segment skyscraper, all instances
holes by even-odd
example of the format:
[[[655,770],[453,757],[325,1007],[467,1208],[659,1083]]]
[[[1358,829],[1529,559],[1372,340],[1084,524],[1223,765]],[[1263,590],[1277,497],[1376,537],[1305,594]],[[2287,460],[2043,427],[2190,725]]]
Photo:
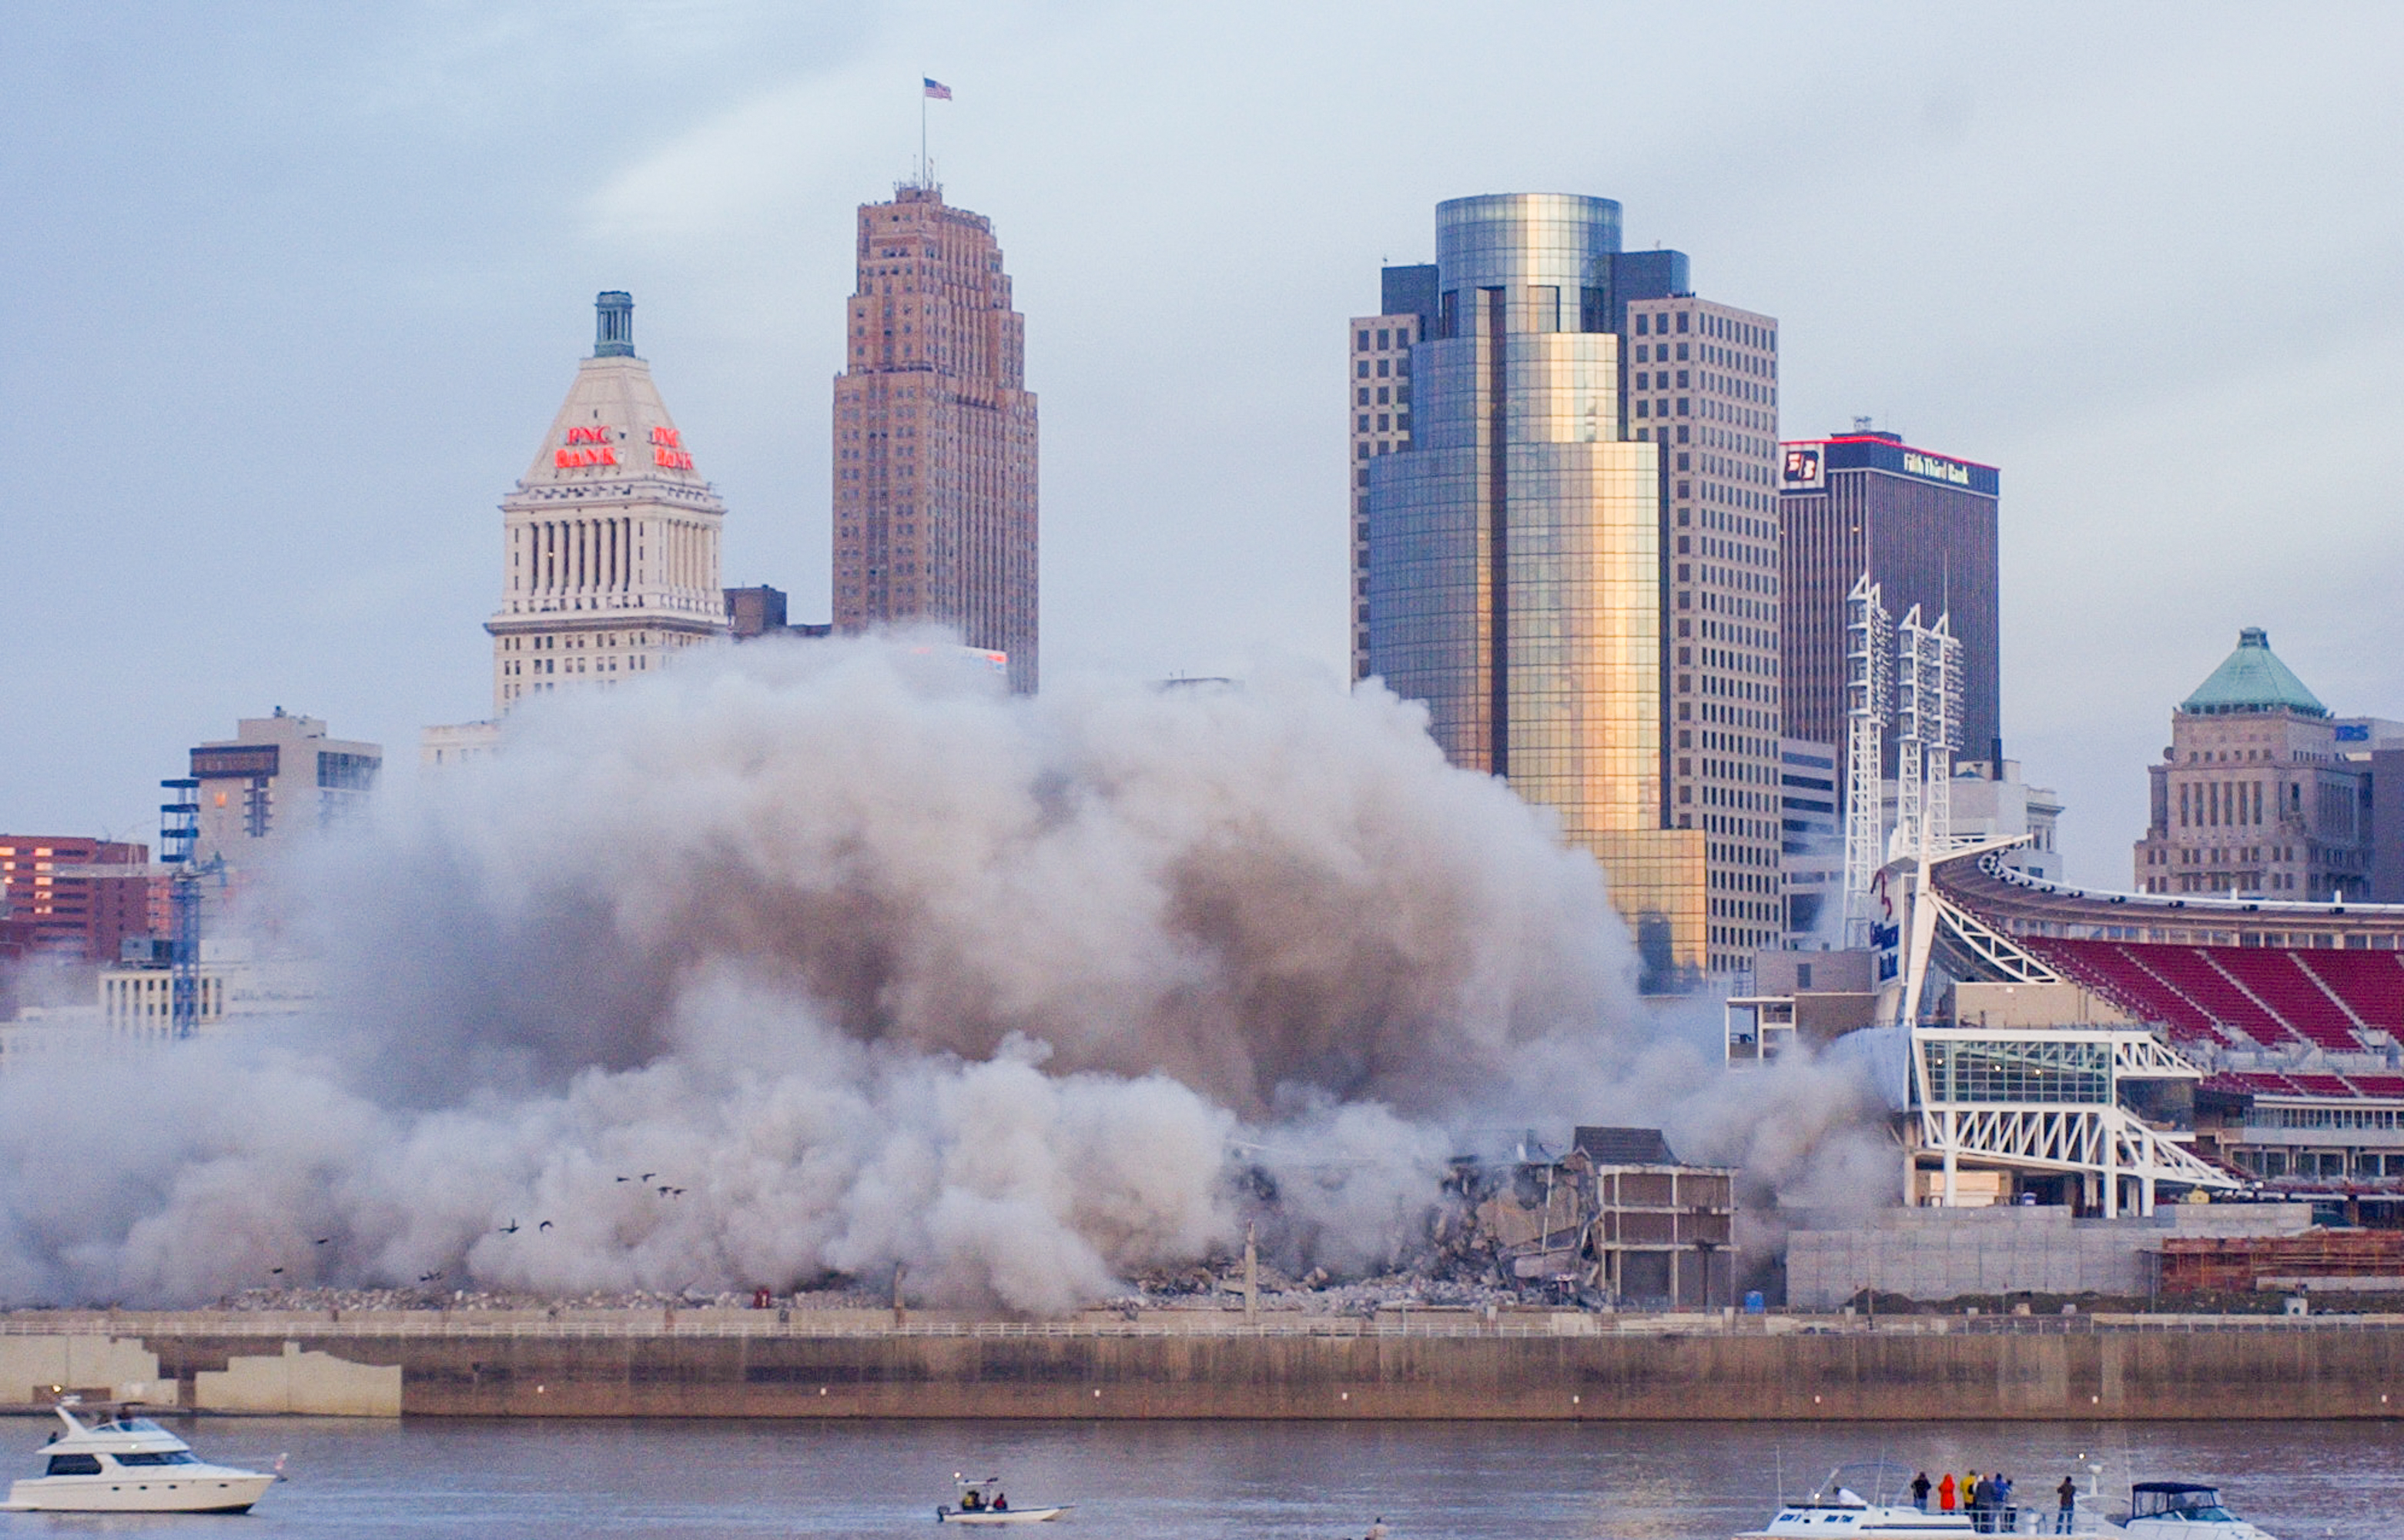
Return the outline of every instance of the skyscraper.
[[[857,288],[848,304],[848,369],[836,379],[833,412],[833,618],[840,631],[919,621],[949,625],[969,647],[1007,652],[1012,689],[1032,693],[1038,681],[1038,591],[1037,401],[1024,387],[1024,318],[1012,308],[1011,286],[989,219],[945,203],[937,186],[899,187],[893,201],[859,208]]]
[[[503,603],[484,627],[495,639],[495,716],[526,695],[580,683],[606,683],[656,670],[676,651],[725,635],[724,601],[720,585],[720,539],[725,506],[700,474],[632,341],[632,296],[612,290],[596,296],[596,341],[526,473],[503,501],[505,558]]]
[[[1437,208],[1437,261],[1384,270],[1380,314],[1350,323],[1355,671],[1430,704],[1433,729],[1453,763],[1504,776],[1526,799],[1557,809],[1566,837],[1596,853],[1658,985],[1701,970],[1732,971],[1780,935],[1776,530],[1770,481],[1775,451],[1775,322],[1692,296],[1683,253],[1620,253],[1620,205],[1600,198],[1530,193],[1451,200]]]
[[[1916,605],[1927,625],[1947,614],[1963,653],[1963,749],[1964,758],[1992,762],[2001,774],[1998,530],[1999,475],[1996,469],[1907,446],[1897,435],[1861,427],[1852,434],[1783,444],[1778,518],[1783,529],[1782,669],[1786,689],[1786,725],[1789,735],[1837,746],[1847,742],[1847,595],[1864,574],[1880,589],[1886,611],[1900,618]],[[1889,733],[1884,774],[1894,775],[1894,738]]]

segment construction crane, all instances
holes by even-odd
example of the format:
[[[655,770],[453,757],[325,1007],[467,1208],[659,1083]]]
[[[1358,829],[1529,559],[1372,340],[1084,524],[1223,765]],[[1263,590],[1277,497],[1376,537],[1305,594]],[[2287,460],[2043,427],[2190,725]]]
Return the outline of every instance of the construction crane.
[[[174,868],[170,875],[170,1013],[173,1037],[189,1040],[196,1030],[202,1015],[200,924],[203,879],[212,872],[223,876],[223,857],[214,856],[204,863],[197,859],[200,782],[194,778],[170,778],[160,783],[175,799],[161,805],[161,861]]]

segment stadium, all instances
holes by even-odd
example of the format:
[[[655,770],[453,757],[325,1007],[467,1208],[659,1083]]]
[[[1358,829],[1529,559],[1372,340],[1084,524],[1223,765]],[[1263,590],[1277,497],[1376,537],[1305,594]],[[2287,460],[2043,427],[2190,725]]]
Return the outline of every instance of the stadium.
[[[1934,726],[1905,724],[1903,817],[1847,821],[1849,950],[1760,953],[1750,986],[1728,1002],[1728,1058],[1740,1065],[1773,1058],[1797,1040],[1867,1057],[1894,1113],[1905,1208],[2061,1207],[2081,1217],[2152,1216],[2159,1204],[2227,1197],[2309,1204],[2324,1225],[2404,1226],[2404,903],[2359,902],[2394,781],[2380,739],[2394,724],[2338,721],[2248,628],[2234,653],[2173,713],[2173,745],[2151,770],[2153,823],[2136,847],[2137,892],[2078,889],[2018,871],[2011,851],[2028,836],[1965,837],[1947,828],[1944,711],[1928,705]],[[1878,710],[1857,710],[1848,806],[1880,808]],[[1857,657],[1876,654],[1877,591],[1856,591]],[[1948,682],[1942,657],[1920,693],[1941,704]],[[1914,679],[1908,637],[1900,677]]]

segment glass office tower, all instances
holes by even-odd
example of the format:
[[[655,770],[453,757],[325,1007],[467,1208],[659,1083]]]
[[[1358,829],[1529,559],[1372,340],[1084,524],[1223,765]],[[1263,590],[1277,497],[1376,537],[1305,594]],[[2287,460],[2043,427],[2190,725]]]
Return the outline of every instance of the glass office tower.
[[[1706,966],[1705,833],[1671,827],[1667,796],[1665,490],[1661,446],[1624,438],[1613,274],[1619,240],[1619,204],[1591,197],[1528,193],[1452,200],[1438,206],[1438,259],[1419,285],[1427,291],[1406,319],[1418,335],[1393,357],[1408,437],[1363,459],[1363,564],[1366,671],[1430,708],[1433,731],[1452,763],[1503,777],[1524,799],[1556,811],[1564,837],[1596,855],[1637,938],[1653,987],[1676,987]]]

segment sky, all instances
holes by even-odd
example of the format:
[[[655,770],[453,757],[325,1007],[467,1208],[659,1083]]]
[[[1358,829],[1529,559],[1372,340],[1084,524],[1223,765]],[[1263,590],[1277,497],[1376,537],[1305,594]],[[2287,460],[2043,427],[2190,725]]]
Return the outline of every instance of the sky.
[[[1346,320],[1376,309],[1378,265],[1430,259],[1435,202],[1478,192],[1560,189],[1621,200],[1628,246],[1686,250],[1698,293],[1781,318],[1783,433],[1815,437],[1866,415],[1924,447],[2001,467],[2006,751],[2067,803],[2062,838],[2074,881],[2124,887],[2169,712],[2252,624],[2338,712],[2404,717],[2401,498],[2385,472],[2404,383],[2404,212],[2393,171],[2404,159],[2404,10],[2374,6],[1157,4],[438,3],[48,7],[0,1],[0,829],[146,838],[185,748],[279,706],[382,744],[405,777],[420,726],[485,716],[502,498],[532,455],[591,341],[595,290],[634,292],[636,341],[700,465],[726,500],[724,581],[787,589],[795,621],[827,617],[830,413],[859,203],[887,198],[917,157],[923,75],[954,88],[929,118],[946,197],[993,218],[1027,325],[1027,382],[1041,398],[1043,670],[1158,677],[1346,663]]]

